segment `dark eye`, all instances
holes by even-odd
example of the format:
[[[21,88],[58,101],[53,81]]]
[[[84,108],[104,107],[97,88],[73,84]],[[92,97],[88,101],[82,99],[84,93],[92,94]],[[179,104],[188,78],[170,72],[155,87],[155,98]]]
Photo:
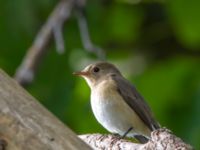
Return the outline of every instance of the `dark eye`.
[[[94,67],[93,70],[95,73],[99,72],[100,69],[98,67]]]

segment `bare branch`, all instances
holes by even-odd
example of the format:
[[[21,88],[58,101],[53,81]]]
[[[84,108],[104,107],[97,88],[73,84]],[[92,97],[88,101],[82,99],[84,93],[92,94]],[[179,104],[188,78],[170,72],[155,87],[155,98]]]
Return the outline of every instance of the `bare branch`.
[[[105,149],[106,150],[173,150],[192,150],[193,148],[189,145],[185,143],[179,138],[174,135],[171,131],[165,128],[159,129],[151,133],[151,140],[145,144],[134,143],[130,141],[123,139],[119,139],[119,137],[112,135],[91,134],[83,135],[79,136],[83,141],[80,140],[73,132],[62,123],[53,115],[49,112],[32,97],[13,80],[9,77],[0,69],[0,135],[0,150],[9,150],[25,149],[32,150],[42,150],[47,149],[52,150],[56,149],[63,150],[70,149],[77,150],[81,149],[82,150],[90,149],[90,147],[83,142],[84,141],[91,146],[93,148],[99,150]]]
[[[45,108],[35,99],[20,86],[11,78],[4,72],[0,68],[0,150],[92,150],[88,145],[78,138],[76,134],[69,128],[60,121],[50,112]]]
[[[85,4],[86,0],[61,0],[57,5],[49,17],[46,23],[44,24],[39,32],[36,37],[31,47],[28,49],[26,54],[21,64],[17,69],[15,76],[15,78],[21,85],[25,85],[31,83],[33,80],[37,70],[38,66],[47,50],[47,46],[48,46],[52,37],[54,37],[57,51],[61,54],[64,53],[65,48],[63,35],[62,34],[62,30],[64,23],[71,15],[72,10],[75,8],[83,8]],[[87,23],[85,17],[81,12],[81,9],[77,11],[80,12],[78,16],[78,20],[80,29],[82,42],[85,49],[96,54],[100,59],[105,59],[105,55],[102,49],[93,45],[90,39],[90,37],[88,31]]]
[[[47,47],[52,37],[52,34],[54,34],[55,39],[57,47],[61,52],[64,50],[64,44],[62,34],[62,27],[64,22],[70,17],[72,9],[74,5],[74,0],[62,0],[57,5],[45,24],[43,26],[37,35],[31,47],[28,49],[26,54],[21,64],[17,70],[15,75],[15,79],[22,85],[30,83],[34,78],[36,71],[37,68],[40,62],[42,57],[45,53],[47,50],[46,46]]]
[[[103,50],[104,49],[102,49],[99,47],[93,44],[90,38],[89,31],[88,32],[88,27],[87,23],[86,18],[82,9],[81,8],[77,10],[77,18],[80,31],[80,32],[82,43],[85,49],[86,50],[90,52],[94,53],[100,58],[98,59],[105,60],[105,54]]]
[[[151,140],[145,144],[133,143],[127,140],[121,139],[120,138],[113,135],[90,134],[84,135],[78,136],[92,147],[97,150],[105,149],[108,150],[114,149],[115,150],[192,150],[193,148],[189,145],[185,143],[179,138],[174,135],[173,135],[171,131],[165,128],[163,128],[152,132],[151,136]]]
[[[56,25],[53,29],[53,34],[55,39],[56,47],[57,52],[61,54],[64,53],[65,48],[63,35],[62,34],[62,28],[63,24],[60,23],[60,25],[59,23],[57,27]]]

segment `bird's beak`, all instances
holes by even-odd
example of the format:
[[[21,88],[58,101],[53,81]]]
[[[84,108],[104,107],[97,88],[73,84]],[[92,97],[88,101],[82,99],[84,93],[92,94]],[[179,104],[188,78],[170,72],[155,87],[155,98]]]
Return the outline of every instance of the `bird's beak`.
[[[73,75],[82,76],[88,76],[89,74],[89,72],[84,71],[80,71],[78,72],[74,72]]]

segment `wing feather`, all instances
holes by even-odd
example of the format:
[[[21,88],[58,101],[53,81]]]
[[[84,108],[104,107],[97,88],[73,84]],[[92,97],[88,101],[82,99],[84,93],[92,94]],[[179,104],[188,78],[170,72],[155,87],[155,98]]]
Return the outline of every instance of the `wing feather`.
[[[112,75],[112,79],[114,80],[117,85],[117,89],[120,94],[128,105],[136,112],[141,119],[148,127],[151,131],[156,129],[160,127],[158,123],[154,120],[152,113],[149,107],[146,102],[145,102],[143,98],[132,84],[131,84],[125,79],[121,76]]]

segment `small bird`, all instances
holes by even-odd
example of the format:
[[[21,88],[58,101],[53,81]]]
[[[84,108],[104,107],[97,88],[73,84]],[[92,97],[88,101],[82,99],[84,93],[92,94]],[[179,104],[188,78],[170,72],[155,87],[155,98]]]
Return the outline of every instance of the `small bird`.
[[[131,83],[123,77],[119,70],[112,64],[107,62],[98,62],[87,66],[86,68],[79,72],[73,73],[76,75],[81,76],[85,79],[89,86],[91,90],[91,104],[92,110],[98,122],[106,129],[110,132],[121,135],[123,137],[135,137],[138,141],[142,143],[146,143],[150,139],[150,135],[151,131],[155,130],[161,127],[159,125],[155,120],[149,107],[142,97]]]

